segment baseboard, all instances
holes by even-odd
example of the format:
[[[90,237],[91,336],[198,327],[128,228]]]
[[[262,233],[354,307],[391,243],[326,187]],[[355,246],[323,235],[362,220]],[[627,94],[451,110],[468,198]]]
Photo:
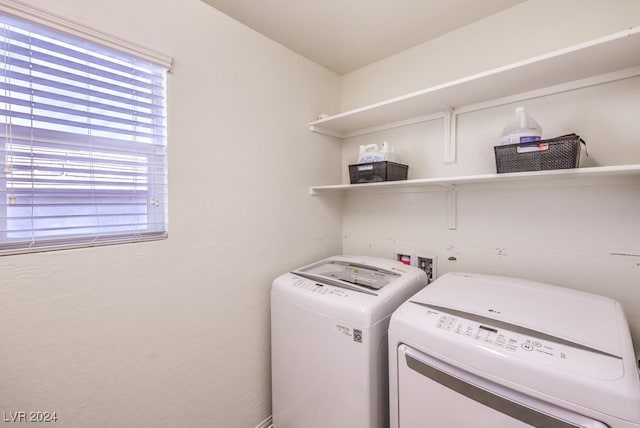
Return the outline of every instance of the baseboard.
[[[270,414],[270,416],[265,419],[265,420],[258,424],[255,428],[273,428],[272,421],[272,417]]]

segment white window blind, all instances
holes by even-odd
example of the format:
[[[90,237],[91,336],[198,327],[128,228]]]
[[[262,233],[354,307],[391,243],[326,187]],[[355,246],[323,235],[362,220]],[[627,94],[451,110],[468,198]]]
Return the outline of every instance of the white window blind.
[[[0,254],[157,239],[167,237],[166,104],[166,68],[95,43],[8,15],[0,14],[0,140],[0,191],[4,197],[0,201]]]

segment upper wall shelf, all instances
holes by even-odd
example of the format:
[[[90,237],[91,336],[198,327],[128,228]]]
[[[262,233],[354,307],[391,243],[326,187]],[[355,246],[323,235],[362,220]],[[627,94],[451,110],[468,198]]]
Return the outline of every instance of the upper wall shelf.
[[[311,131],[344,138],[388,128],[429,118],[464,107],[488,102],[492,100],[503,99],[550,88],[555,93],[570,89],[640,75],[640,27],[634,27],[628,30],[539,56],[431,87],[415,92],[311,122],[309,126]],[[569,84],[579,82],[574,86]]]

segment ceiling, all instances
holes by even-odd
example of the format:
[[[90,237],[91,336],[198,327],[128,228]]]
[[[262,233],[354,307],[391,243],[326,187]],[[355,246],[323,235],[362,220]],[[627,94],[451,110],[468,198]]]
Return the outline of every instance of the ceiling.
[[[341,75],[345,74],[479,20],[520,3],[525,0],[202,0],[229,16],[311,60]]]

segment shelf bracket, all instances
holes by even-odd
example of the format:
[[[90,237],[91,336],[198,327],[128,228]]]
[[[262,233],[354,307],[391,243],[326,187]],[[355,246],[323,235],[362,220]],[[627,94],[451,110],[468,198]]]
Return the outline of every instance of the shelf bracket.
[[[452,108],[444,113],[444,164],[454,164],[456,161],[456,143],[457,145],[456,131],[457,127],[456,122],[457,115]]]
[[[447,191],[448,204],[447,208],[448,214],[448,230],[457,230],[457,190],[455,185],[446,185]]]

